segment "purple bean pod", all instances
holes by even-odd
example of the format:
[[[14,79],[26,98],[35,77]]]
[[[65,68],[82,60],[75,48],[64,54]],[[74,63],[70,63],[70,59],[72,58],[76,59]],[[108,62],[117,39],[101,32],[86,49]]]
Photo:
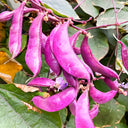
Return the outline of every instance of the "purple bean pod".
[[[98,90],[93,86],[91,86],[90,89],[90,95],[95,102],[101,104],[103,104],[109,101],[113,98],[114,98],[115,94],[116,96],[117,91],[113,90],[106,92],[102,92]]]
[[[41,53],[41,49],[42,33],[42,23],[44,15],[43,12],[40,12],[38,15],[33,21],[30,27],[29,32],[29,39],[26,53],[25,58],[26,63],[29,68],[33,73],[34,74],[33,78],[34,77],[40,72],[42,62]]]
[[[44,54],[45,46],[47,40],[47,36],[43,33],[42,34],[41,48],[41,53]]]
[[[67,106],[75,99],[76,95],[76,90],[72,87],[70,87],[66,89],[61,92],[60,92],[57,94],[51,96],[47,98],[44,98],[40,96],[37,96],[33,97],[33,99],[32,100],[35,105],[36,106],[41,109],[49,112],[53,112],[58,111],[66,107]]]
[[[1,13],[0,14],[0,22],[2,22],[10,20],[13,16],[16,10],[12,10],[14,11],[5,11]],[[30,8],[24,7],[24,12],[23,13],[25,14],[29,12],[35,11],[38,12],[38,10],[34,8]]]
[[[85,90],[81,95],[78,100],[76,106],[75,122],[75,127],[78,128],[95,128],[95,127],[89,113],[89,103],[88,90]]]
[[[119,90],[118,86],[119,88],[119,84],[117,80],[113,81],[111,79],[107,77],[105,77],[104,81],[107,86],[112,90],[114,90],[118,91]]]
[[[14,10],[12,11],[5,11],[1,13],[0,14],[0,22],[2,22],[7,21],[11,19],[15,11]]]
[[[30,86],[43,87],[51,87],[55,85],[55,81],[52,80],[48,78],[44,78],[39,77],[35,78],[28,83],[27,85]]]
[[[80,60],[77,56],[73,50],[73,48],[72,48],[69,40],[68,31],[69,21],[68,21],[63,24],[61,24],[59,28],[56,32],[54,36],[53,45],[53,52],[58,62],[63,69],[71,75],[72,75],[77,78],[80,78],[87,79],[88,82],[90,82],[90,75],[86,68],[84,67],[83,62],[82,64]]]
[[[40,10],[33,8],[29,8],[25,7],[24,10],[24,14],[31,12],[38,12]]]
[[[52,71],[57,75],[55,76],[59,76],[61,72],[61,68],[53,53],[52,50],[52,46],[51,48],[53,41],[54,37],[53,39],[55,33],[59,27],[59,25],[53,29],[48,38],[45,45],[45,49],[44,54],[46,62],[49,66]]]
[[[99,110],[99,105],[97,104],[95,105],[93,105],[93,107],[89,112],[91,119],[95,118],[98,114]]]
[[[121,46],[121,51],[122,61],[124,66],[127,71],[128,71],[128,53],[127,48],[124,44],[123,42],[119,41],[119,43],[120,43],[122,47]]]
[[[68,73],[64,70],[63,69],[63,74],[65,78],[69,85],[74,86],[72,87],[76,88],[77,91],[78,89],[79,84],[77,79]]]
[[[88,44],[88,38],[89,37],[85,36],[82,42],[81,47],[81,54],[84,61],[93,71],[100,73],[104,76],[109,77],[111,77],[119,79],[119,77],[117,73],[113,70],[108,67],[107,67],[103,65],[98,61],[96,59],[93,55],[90,48]]]
[[[12,23],[10,28],[9,39],[9,50],[12,55],[12,59],[16,57],[20,52],[22,47],[22,26],[23,18],[23,14],[25,3],[25,1],[23,1],[20,6],[16,9],[13,16]]]
[[[70,112],[73,113],[71,114],[75,116],[76,112],[76,105],[77,103],[75,99],[73,102],[69,104],[69,106]]]
[[[69,40],[71,44],[71,46],[72,46],[74,51],[77,55],[80,54],[80,48],[75,47],[75,44],[79,35],[83,32],[82,31],[78,31],[70,37]]]

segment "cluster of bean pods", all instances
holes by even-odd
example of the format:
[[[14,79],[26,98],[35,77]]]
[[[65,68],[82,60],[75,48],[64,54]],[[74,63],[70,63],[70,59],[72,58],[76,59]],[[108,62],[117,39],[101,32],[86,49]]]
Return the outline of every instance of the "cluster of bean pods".
[[[32,100],[35,106],[39,108],[49,112],[53,112],[58,111],[68,106],[71,112],[75,117],[75,124],[76,128],[93,128],[95,127],[92,120],[98,113],[99,104],[103,104],[107,102],[113,98],[120,89],[119,84],[117,80],[119,80],[119,75],[115,71],[108,67],[101,64],[93,55],[89,46],[87,32],[82,29],[78,31],[73,35],[69,38],[68,32],[68,28],[72,23],[71,19],[67,19],[62,21],[53,16],[51,11],[46,9],[40,5],[40,0],[28,0],[31,2],[32,8],[25,7],[26,1],[23,1],[20,6],[16,9],[12,11],[5,11],[0,14],[0,22],[6,21],[12,18],[12,22],[10,30],[9,39],[9,50],[12,55],[12,59],[18,56],[21,50],[22,46],[22,28],[23,16],[27,13],[33,11],[37,13],[37,15],[34,19],[29,29],[29,38],[25,58],[26,63],[29,68],[33,74],[33,79],[27,83],[28,86],[34,86],[40,88],[40,91],[42,91],[42,87],[46,87],[50,91],[51,89],[54,93],[50,96],[44,99],[42,96],[34,96]],[[55,75],[55,79],[37,77],[40,71],[42,62],[41,54],[44,54],[46,63],[47,63],[50,69]],[[102,92],[96,89],[93,83],[95,79],[93,72],[97,72],[101,74],[105,83],[111,90],[107,92]],[[45,17],[47,17],[49,21],[55,21],[56,25],[49,35],[48,38],[42,31],[42,23]],[[122,60],[126,69],[128,70],[128,61],[127,63],[128,58],[127,49],[125,45],[120,41],[122,48]],[[76,48],[75,45],[77,39],[80,34],[84,34],[84,38],[81,44],[81,48]],[[89,110],[89,94],[96,104],[93,105],[93,109]],[[78,99],[77,98],[80,88],[82,91],[82,93]],[[81,54],[83,61],[77,57],[78,54]],[[63,73],[64,78],[58,76]],[[115,78],[116,80],[112,82],[111,78]]]

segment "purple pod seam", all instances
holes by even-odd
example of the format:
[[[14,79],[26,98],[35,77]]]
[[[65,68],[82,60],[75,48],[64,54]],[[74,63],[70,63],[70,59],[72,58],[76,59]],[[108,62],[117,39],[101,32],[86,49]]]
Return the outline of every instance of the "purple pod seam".
[[[78,100],[76,106],[75,122],[75,127],[78,128],[95,128],[95,127],[89,113],[89,103],[88,90],[85,90],[81,95]]]
[[[119,79],[119,77],[117,73],[115,71],[110,68],[103,65],[98,61],[96,59],[93,55],[90,48],[88,44],[88,38],[85,34],[85,36],[82,42],[81,47],[81,54],[84,61],[93,71],[100,73],[104,76],[109,77],[111,77]]]
[[[105,77],[104,81],[107,86],[112,90],[114,90],[118,91],[119,90],[118,86],[119,88],[119,84],[117,80],[113,81],[111,79],[107,77]]]
[[[99,110],[99,105],[97,104],[95,105],[93,105],[93,107],[89,112],[91,119],[95,118],[98,114]]]
[[[66,89],[61,92],[60,92],[57,94],[51,96],[47,98],[44,98],[40,96],[37,96],[33,97],[32,102],[33,100],[34,105],[41,109],[49,112],[53,112],[58,111],[66,107],[75,99],[76,95],[76,90],[72,87],[70,87]]]
[[[42,62],[41,53],[41,49],[42,33],[42,23],[44,15],[44,13],[43,12],[39,12],[38,16],[34,19],[30,27],[29,32],[29,39],[27,47],[27,50],[25,55],[25,59],[26,63],[29,68],[33,73],[34,74],[33,77],[35,77],[40,71]]]
[[[16,57],[20,52],[22,47],[22,26],[23,18],[23,14],[25,3],[25,1],[23,1],[19,7],[14,11],[14,13],[11,26],[10,28],[9,39],[9,50],[12,55],[11,59],[12,57],[12,59]]]
[[[27,85],[30,86],[43,87],[51,87],[55,85],[55,81],[52,80],[48,78],[38,77],[35,78],[28,83]]]
[[[109,101],[113,98],[114,98],[115,94],[116,96],[117,91],[113,90],[106,92],[102,92],[98,90],[93,86],[90,86],[90,95],[91,97],[96,103],[103,104]]]
[[[72,47],[71,47],[69,39],[68,32],[69,21],[68,21],[63,24],[61,24],[59,28],[56,32],[54,36],[53,45],[53,52],[58,62],[63,69],[70,74],[77,78],[80,78],[87,79],[88,82],[90,82],[90,75],[86,68],[85,68],[83,64],[74,52]]]

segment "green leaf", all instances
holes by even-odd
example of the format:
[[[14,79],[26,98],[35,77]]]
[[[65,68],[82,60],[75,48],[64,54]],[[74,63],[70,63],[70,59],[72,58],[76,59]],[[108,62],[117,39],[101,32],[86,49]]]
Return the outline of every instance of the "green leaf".
[[[18,74],[17,72],[13,80],[13,83],[25,84],[25,83],[29,77],[27,77],[25,73],[23,71],[19,71]]]
[[[7,127],[14,128],[41,128],[39,127],[48,128],[60,128],[62,124],[60,119],[59,114],[58,112],[50,113],[41,110],[40,109],[41,113],[32,111],[33,110],[28,110],[28,109],[23,102],[28,102],[30,103],[34,93],[25,93],[21,91],[21,90],[17,88],[13,85],[0,85],[0,121],[1,122],[0,126],[3,128],[9,128]]]
[[[104,104],[100,104],[99,111],[98,115],[94,118],[94,122],[95,126],[101,127],[102,126],[108,125],[112,125],[112,126],[116,123],[118,122],[119,124],[119,122],[123,117],[125,113],[125,107],[117,102],[116,100],[112,99],[112,100]]]
[[[98,60],[102,59],[108,52],[109,48],[107,39],[103,32],[99,29],[91,29],[93,30],[89,30],[88,33],[90,32],[93,37],[94,38],[89,38],[89,45],[91,49],[94,56]],[[80,47],[84,36],[82,35],[81,34],[78,38],[78,39],[75,46],[78,47]],[[76,30],[74,28],[70,27],[69,28],[69,36],[74,35],[72,34],[76,32]],[[83,28],[86,29],[80,25],[77,25],[77,27]],[[91,25],[87,25],[86,28],[89,27],[91,27]]]
[[[49,68],[49,67],[46,62],[45,59],[44,55],[42,55],[42,62],[41,69],[39,75],[41,77],[47,77],[48,76]]]
[[[17,2],[13,0],[7,0],[7,3],[10,8],[15,9],[19,7],[20,6],[20,2],[17,1]]]
[[[114,24],[115,24],[115,14],[114,9],[110,9],[108,10],[104,13],[99,16],[98,15],[97,22],[97,26],[105,25]],[[117,18],[119,23],[123,22],[128,20],[128,12],[127,14],[128,10],[128,7],[123,8],[119,13],[118,11]],[[105,29],[110,29],[110,28],[114,29],[116,27],[114,26],[110,26]]]
[[[54,13],[58,15],[64,17],[68,17],[66,16],[71,17],[72,17],[76,19],[78,19],[79,18],[77,14],[75,12],[71,6],[67,1],[63,0],[41,0],[44,4],[45,2],[45,6],[53,10]]]
[[[105,128],[127,128],[127,125],[122,123],[121,123],[114,125],[114,127],[113,126],[107,127],[103,127]]]
[[[96,6],[100,7],[106,10],[106,9],[113,8],[113,5],[112,0],[91,0],[93,1],[93,5]],[[121,0],[120,1],[118,0],[114,0],[116,8],[121,8],[125,5],[124,4]]]
[[[99,13],[99,10],[95,7],[93,6],[93,2],[91,0],[87,0],[82,3],[81,2],[83,1],[79,0],[76,0],[79,5],[80,3],[80,6],[84,12],[92,16],[92,17],[96,17]]]
[[[128,111],[128,99],[127,101],[128,97],[128,96],[125,96],[120,94],[116,100],[121,104],[125,106],[126,107],[126,111]]]

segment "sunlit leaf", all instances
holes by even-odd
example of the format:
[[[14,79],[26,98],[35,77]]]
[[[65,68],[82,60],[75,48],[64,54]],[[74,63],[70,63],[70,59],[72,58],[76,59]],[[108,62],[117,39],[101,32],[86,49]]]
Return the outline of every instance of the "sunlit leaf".
[[[62,126],[62,125],[59,114],[60,113],[56,112],[51,113],[43,111],[37,108],[30,103],[32,103],[31,100],[35,94],[36,93],[26,93],[22,91],[13,85],[12,84],[8,85],[10,84],[6,85],[0,85],[0,127],[3,128],[61,128]]]
[[[75,0],[79,3],[77,4],[80,4],[80,6],[84,12],[94,17],[96,17],[99,13],[98,9],[93,6],[93,2],[91,0],[87,0],[82,3],[81,4],[82,0]]]
[[[113,5],[112,0],[91,0],[93,1],[93,5],[96,6],[101,7],[106,10],[106,9],[113,8]],[[121,1],[117,0],[114,0],[116,8],[122,8],[124,6],[124,2],[123,2],[120,0]]]
[[[52,9],[54,13],[61,16],[65,17],[69,16],[67,17],[75,17],[73,18],[78,19],[79,18],[76,13],[71,6],[66,0],[41,0],[44,4],[45,2],[45,6],[49,8],[49,6],[51,10]]]
[[[5,52],[4,51],[0,51],[0,78],[2,78],[5,82],[10,83],[12,83],[14,77],[16,73],[22,69],[22,65],[15,60],[14,59],[12,60],[8,60],[10,59],[9,55]]]

